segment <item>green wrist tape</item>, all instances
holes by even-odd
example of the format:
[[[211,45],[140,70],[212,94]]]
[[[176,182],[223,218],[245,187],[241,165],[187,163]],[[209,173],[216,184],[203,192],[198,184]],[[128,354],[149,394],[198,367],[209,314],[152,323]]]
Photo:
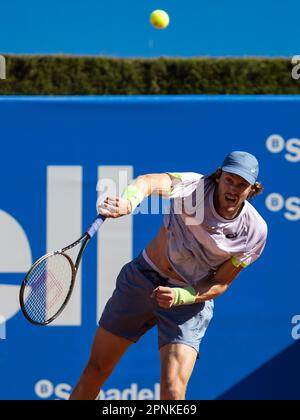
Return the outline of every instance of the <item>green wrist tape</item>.
[[[231,260],[232,264],[237,268],[239,268],[241,266],[244,268],[248,267],[246,266],[248,265],[242,262],[239,262],[236,257],[232,257]]]
[[[134,212],[134,211],[138,205],[142,202],[144,198],[144,194],[143,193],[137,186],[133,185],[129,185],[123,192],[122,194],[122,198],[129,200],[131,204],[131,211]]]
[[[196,290],[192,287],[188,287],[190,288],[172,288],[175,293],[175,299],[173,305],[174,306],[182,305],[193,304],[195,303],[197,294]]]

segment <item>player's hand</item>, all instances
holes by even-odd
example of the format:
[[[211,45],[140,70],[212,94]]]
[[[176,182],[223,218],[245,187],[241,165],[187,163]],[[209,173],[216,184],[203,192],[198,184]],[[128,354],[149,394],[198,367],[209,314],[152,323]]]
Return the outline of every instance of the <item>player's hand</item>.
[[[172,288],[160,286],[155,289],[154,290],[151,297],[155,298],[159,306],[167,309],[172,307],[174,303],[175,297],[175,293]]]
[[[131,213],[131,204],[129,200],[118,197],[112,198],[113,197],[108,197],[99,205],[98,206],[98,213],[108,218],[117,218]]]

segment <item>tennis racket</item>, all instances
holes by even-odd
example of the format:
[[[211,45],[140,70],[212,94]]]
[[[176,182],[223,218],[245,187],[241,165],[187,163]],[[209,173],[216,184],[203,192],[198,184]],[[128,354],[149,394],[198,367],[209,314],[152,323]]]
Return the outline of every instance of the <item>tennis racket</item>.
[[[74,288],[76,277],[84,251],[89,241],[98,231],[105,220],[105,216],[99,215],[85,234],[75,242],[68,246],[58,251],[48,253],[37,261],[28,272],[21,286],[19,299],[21,308],[24,315],[28,321],[35,325],[45,326],[51,323],[60,315],[67,305],[71,297]],[[81,244],[75,263],[66,252],[74,248]]]

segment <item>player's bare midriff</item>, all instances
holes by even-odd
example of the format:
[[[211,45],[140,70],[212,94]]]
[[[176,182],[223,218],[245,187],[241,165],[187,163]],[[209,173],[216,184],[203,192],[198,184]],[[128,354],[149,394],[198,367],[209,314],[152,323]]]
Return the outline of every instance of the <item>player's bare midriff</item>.
[[[183,282],[185,282],[172,267],[169,261],[166,253],[167,245],[167,229],[162,225],[157,236],[152,240],[146,248],[146,252],[148,256],[158,269],[168,277]]]

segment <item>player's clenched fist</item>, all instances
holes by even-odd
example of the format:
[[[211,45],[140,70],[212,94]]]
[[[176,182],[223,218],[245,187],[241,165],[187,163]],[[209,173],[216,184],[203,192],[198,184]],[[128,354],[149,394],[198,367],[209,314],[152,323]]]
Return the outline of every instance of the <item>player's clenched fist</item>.
[[[175,299],[175,293],[172,288],[160,286],[153,290],[152,297],[155,298],[159,306],[163,308],[170,308],[173,306]]]
[[[131,204],[129,200],[124,198],[117,197],[113,198],[111,197],[107,197],[103,202],[98,205],[98,213],[108,218],[117,218],[131,213]]]

